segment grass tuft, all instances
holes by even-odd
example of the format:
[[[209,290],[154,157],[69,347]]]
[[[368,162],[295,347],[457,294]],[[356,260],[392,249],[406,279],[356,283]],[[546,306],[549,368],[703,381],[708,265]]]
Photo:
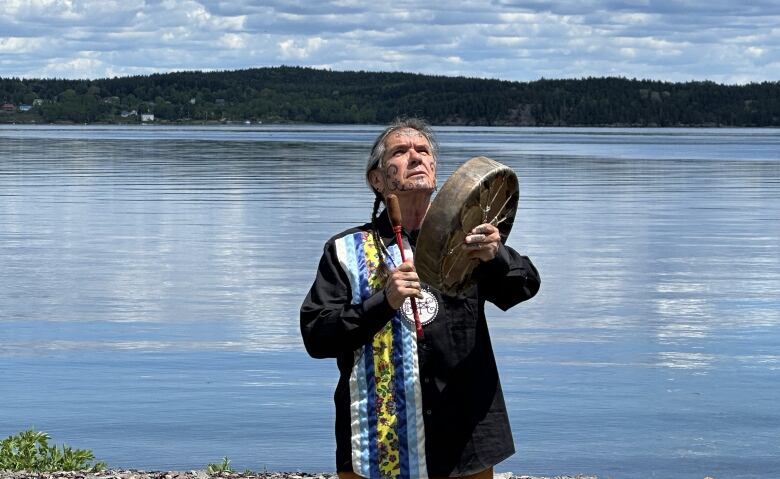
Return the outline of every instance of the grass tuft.
[[[0,443],[0,470],[15,471],[24,470],[38,472],[67,471],[90,471],[94,472],[106,470],[106,462],[89,463],[95,459],[91,450],[75,449],[63,444],[60,449],[55,445],[49,445],[50,436],[46,433],[30,429],[7,438]]]
[[[210,475],[218,474],[224,472],[234,472],[230,465],[231,460],[227,457],[224,457],[222,463],[212,463],[208,464],[206,472]]]

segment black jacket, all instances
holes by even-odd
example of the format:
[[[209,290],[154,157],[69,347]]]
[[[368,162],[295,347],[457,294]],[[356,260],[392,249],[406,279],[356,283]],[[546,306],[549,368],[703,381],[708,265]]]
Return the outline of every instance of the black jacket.
[[[502,244],[494,260],[482,264],[473,271],[478,284],[463,298],[446,296],[430,288],[438,303],[438,313],[435,320],[424,327],[425,338],[417,345],[424,413],[428,474],[435,476],[466,475],[479,472],[502,461],[514,453],[514,446],[484,312],[484,303],[489,300],[504,311],[535,295],[540,285],[539,274],[529,259]],[[351,471],[349,395],[348,381],[354,361],[353,352],[368,342],[396,312],[390,306],[382,289],[359,305],[349,304],[352,296],[348,279],[336,256],[334,240],[359,230],[368,231],[372,225],[367,224],[341,233],[326,242],[315,280],[300,310],[301,330],[305,346],[310,355],[317,358],[336,357],[341,376],[334,397],[336,408],[337,470]],[[379,222],[380,233],[386,245],[395,243],[393,231],[386,214],[381,214]],[[416,239],[415,233],[405,236],[414,250]]]

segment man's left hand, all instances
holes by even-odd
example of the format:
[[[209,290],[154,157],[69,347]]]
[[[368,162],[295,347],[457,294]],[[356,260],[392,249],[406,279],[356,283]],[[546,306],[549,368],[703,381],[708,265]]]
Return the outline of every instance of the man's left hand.
[[[491,260],[496,257],[500,242],[500,236],[498,228],[491,224],[487,223],[476,226],[466,237],[463,247],[467,252],[469,258],[485,262]]]

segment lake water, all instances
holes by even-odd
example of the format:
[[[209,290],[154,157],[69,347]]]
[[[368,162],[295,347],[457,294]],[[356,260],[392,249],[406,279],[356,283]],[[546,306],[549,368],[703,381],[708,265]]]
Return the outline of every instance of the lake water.
[[[361,179],[367,150],[379,128],[364,126],[232,126],[218,127],[0,126],[0,437],[32,427],[52,434],[54,442],[89,449],[113,467],[156,469],[199,469],[228,455],[235,469],[333,471],[332,393],[337,377],[335,361],[309,359],[298,336],[298,308],[313,278],[324,241],[334,233],[370,218],[372,197]],[[518,452],[496,469],[521,474],[595,474],[607,478],[766,478],[780,475],[780,130],[439,128],[441,145],[440,182],[469,156],[486,155],[513,167],[521,181],[521,201],[509,244],[532,257],[543,279],[539,296],[506,312],[491,307],[488,315]]]

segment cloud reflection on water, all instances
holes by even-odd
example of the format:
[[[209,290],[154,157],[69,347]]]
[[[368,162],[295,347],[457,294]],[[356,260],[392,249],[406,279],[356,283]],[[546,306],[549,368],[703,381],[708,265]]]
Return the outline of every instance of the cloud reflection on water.
[[[332,364],[307,358],[298,333],[298,308],[313,278],[324,240],[342,229],[368,221],[372,199],[361,177],[366,153],[377,127],[280,126],[247,130],[232,128],[39,128],[0,129],[9,156],[0,157],[0,353],[10,367],[4,399],[18,402],[0,414],[7,423],[29,409],[26,390],[35,391],[36,416],[47,411],[72,426],[71,410],[83,404],[82,392],[111,395],[103,421],[122,425],[129,452],[161,430],[158,423],[172,422],[165,435],[204,421],[208,445],[215,421],[232,429],[233,447],[249,458],[246,418],[267,416],[259,430],[274,430],[273,455],[285,454],[278,438],[289,430],[290,451],[300,440],[295,427],[317,437],[312,449],[328,450],[332,422],[314,427],[338,374]],[[543,276],[539,296],[507,313],[489,306],[487,314],[513,424],[521,432],[524,454],[507,468],[543,464],[552,449],[573,460],[566,467],[642,464],[663,465],[707,431],[705,445],[717,444],[719,456],[744,457],[743,465],[775,454],[770,441],[756,440],[775,433],[778,359],[780,320],[780,136],[769,130],[673,130],[440,128],[443,155],[440,180],[468,157],[483,153],[513,167],[521,178],[520,209],[508,244],[531,256]],[[150,430],[121,415],[149,402],[164,405],[156,414],[138,413]],[[195,417],[158,393],[162,389],[199,407]],[[41,392],[26,374],[29,368],[50,379]],[[62,382],[92,380],[93,387],[70,391]],[[190,458],[194,450],[183,433],[175,440]],[[101,437],[102,423],[84,433],[84,438]],[[756,406],[767,420],[747,422]],[[657,457],[636,459],[636,450],[652,450]],[[99,382],[120,385],[121,398]],[[723,422],[722,411],[737,411]]]

